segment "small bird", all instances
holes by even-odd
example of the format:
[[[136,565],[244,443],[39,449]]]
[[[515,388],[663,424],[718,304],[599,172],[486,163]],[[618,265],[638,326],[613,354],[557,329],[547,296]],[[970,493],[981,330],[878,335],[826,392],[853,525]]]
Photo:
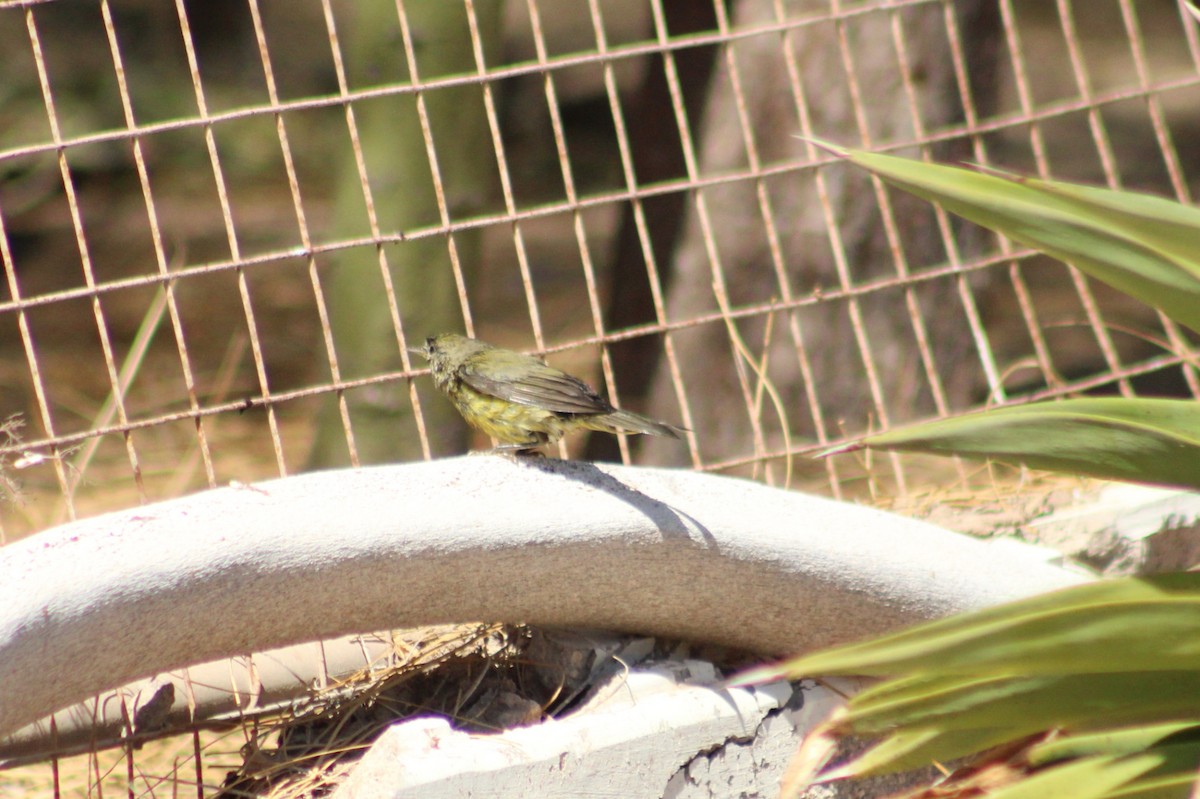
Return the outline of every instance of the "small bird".
[[[530,356],[460,335],[447,333],[427,338],[423,347],[410,349],[429,360],[436,387],[446,395],[470,426],[504,443],[500,449],[526,452],[557,441],[568,432],[584,429],[613,433],[640,433],[679,439],[685,430],[616,408],[581,380]]]

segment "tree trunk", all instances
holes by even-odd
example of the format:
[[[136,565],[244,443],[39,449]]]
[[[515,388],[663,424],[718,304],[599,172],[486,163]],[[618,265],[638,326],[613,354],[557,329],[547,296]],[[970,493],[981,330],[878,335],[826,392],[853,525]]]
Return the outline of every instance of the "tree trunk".
[[[730,333],[722,319],[670,333],[704,463],[743,457],[756,452],[781,450],[785,424],[793,439],[815,439],[818,422],[830,436],[881,422],[868,377],[868,360],[878,377],[883,411],[890,422],[935,410],[909,304],[916,303],[937,374],[951,405],[965,401],[982,382],[955,278],[946,278],[905,289],[888,288],[851,300],[835,297],[795,310],[753,314],[735,325],[755,361],[766,361],[768,378],[781,397],[786,418],[781,422],[753,371],[739,362]],[[859,169],[835,165],[815,172],[731,181],[695,191],[690,200],[668,292],[668,322],[682,322],[720,311],[715,285],[721,285],[733,308],[841,290],[835,247],[844,253],[849,284],[859,286],[897,276],[897,265],[869,178]],[[808,160],[808,144],[795,137],[803,131],[800,108],[810,117],[812,135],[850,146],[912,140],[918,137],[893,36],[893,12],[882,11],[734,40],[719,60],[702,122],[699,158],[701,178],[746,170],[753,164],[743,131],[730,63],[735,65],[756,160],[763,166]],[[931,132],[961,119],[961,101],[953,70],[942,4],[929,4],[897,11],[922,130]],[[947,256],[931,206],[895,192],[890,197],[906,267],[913,273],[946,262]],[[670,420],[682,419],[680,402],[666,362],[658,370],[647,407],[652,417]],[[773,0],[738,0],[734,10],[736,29],[778,23]],[[955,3],[962,37],[982,40],[990,35],[979,14],[996,12],[983,0]],[[645,441],[645,461],[661,464],[686,464],[688,454],[675,442]],[[791,2],[785,5],[790,17],[801,18],[826,9],[827,3]],[[823,189],[841,242],[831,238],[819,189]],[[960,142],[957,154],[942,145],[933,152],[936,158],[967,156]],[[968,41],[964,49],[985,65],[986,50]],[[849,79],[840,42],[843,32],[854,79]],[[856,116],[855,89],[863,112]]]

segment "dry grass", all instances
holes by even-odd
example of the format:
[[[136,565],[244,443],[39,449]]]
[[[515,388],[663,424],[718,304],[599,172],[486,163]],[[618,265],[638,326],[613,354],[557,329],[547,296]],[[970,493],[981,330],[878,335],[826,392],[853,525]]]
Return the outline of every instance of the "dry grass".
[[[532,634],[523,628],[500,625],[450,625],[390,634],[391,651],[385,660],[297,701],[286,713],[246,719],[237,727],[220,731],[203,730],[146,743],[136,749],[92,753],[0,771],[0,795],[7,797],[60,797],[64,799],[92,799],[105,796],[157,797],[192,796],[199,781],[207,794],[228,797],[261,796],[289,799],[322,795],[347,776],[357,758],[389,724],[418,715],[443,714],[465,729],[489,730],[538,721],[557,692],[545,686],[563,684],[554,668],[522,659]]]

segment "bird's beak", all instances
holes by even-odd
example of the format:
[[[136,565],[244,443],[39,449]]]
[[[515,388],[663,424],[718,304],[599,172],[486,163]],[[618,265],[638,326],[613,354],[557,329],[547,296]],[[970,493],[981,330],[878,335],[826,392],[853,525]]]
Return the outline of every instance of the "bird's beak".
[[[421,355],[427,358],[428,354],[425,348],[422,347],[418,348],[411,348],[407,348],[408,352],[415,354]]]

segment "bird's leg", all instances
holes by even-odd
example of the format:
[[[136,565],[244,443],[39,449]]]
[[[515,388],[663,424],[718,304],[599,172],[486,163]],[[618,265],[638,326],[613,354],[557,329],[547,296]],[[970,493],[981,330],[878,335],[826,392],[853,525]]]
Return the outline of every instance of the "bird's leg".
[[[482,454],[489,454],[510,455],[518,457],[547,457],[539,448],[542,444],[538,443],[536,444],[503,444],[488,450],[484,450]]]

